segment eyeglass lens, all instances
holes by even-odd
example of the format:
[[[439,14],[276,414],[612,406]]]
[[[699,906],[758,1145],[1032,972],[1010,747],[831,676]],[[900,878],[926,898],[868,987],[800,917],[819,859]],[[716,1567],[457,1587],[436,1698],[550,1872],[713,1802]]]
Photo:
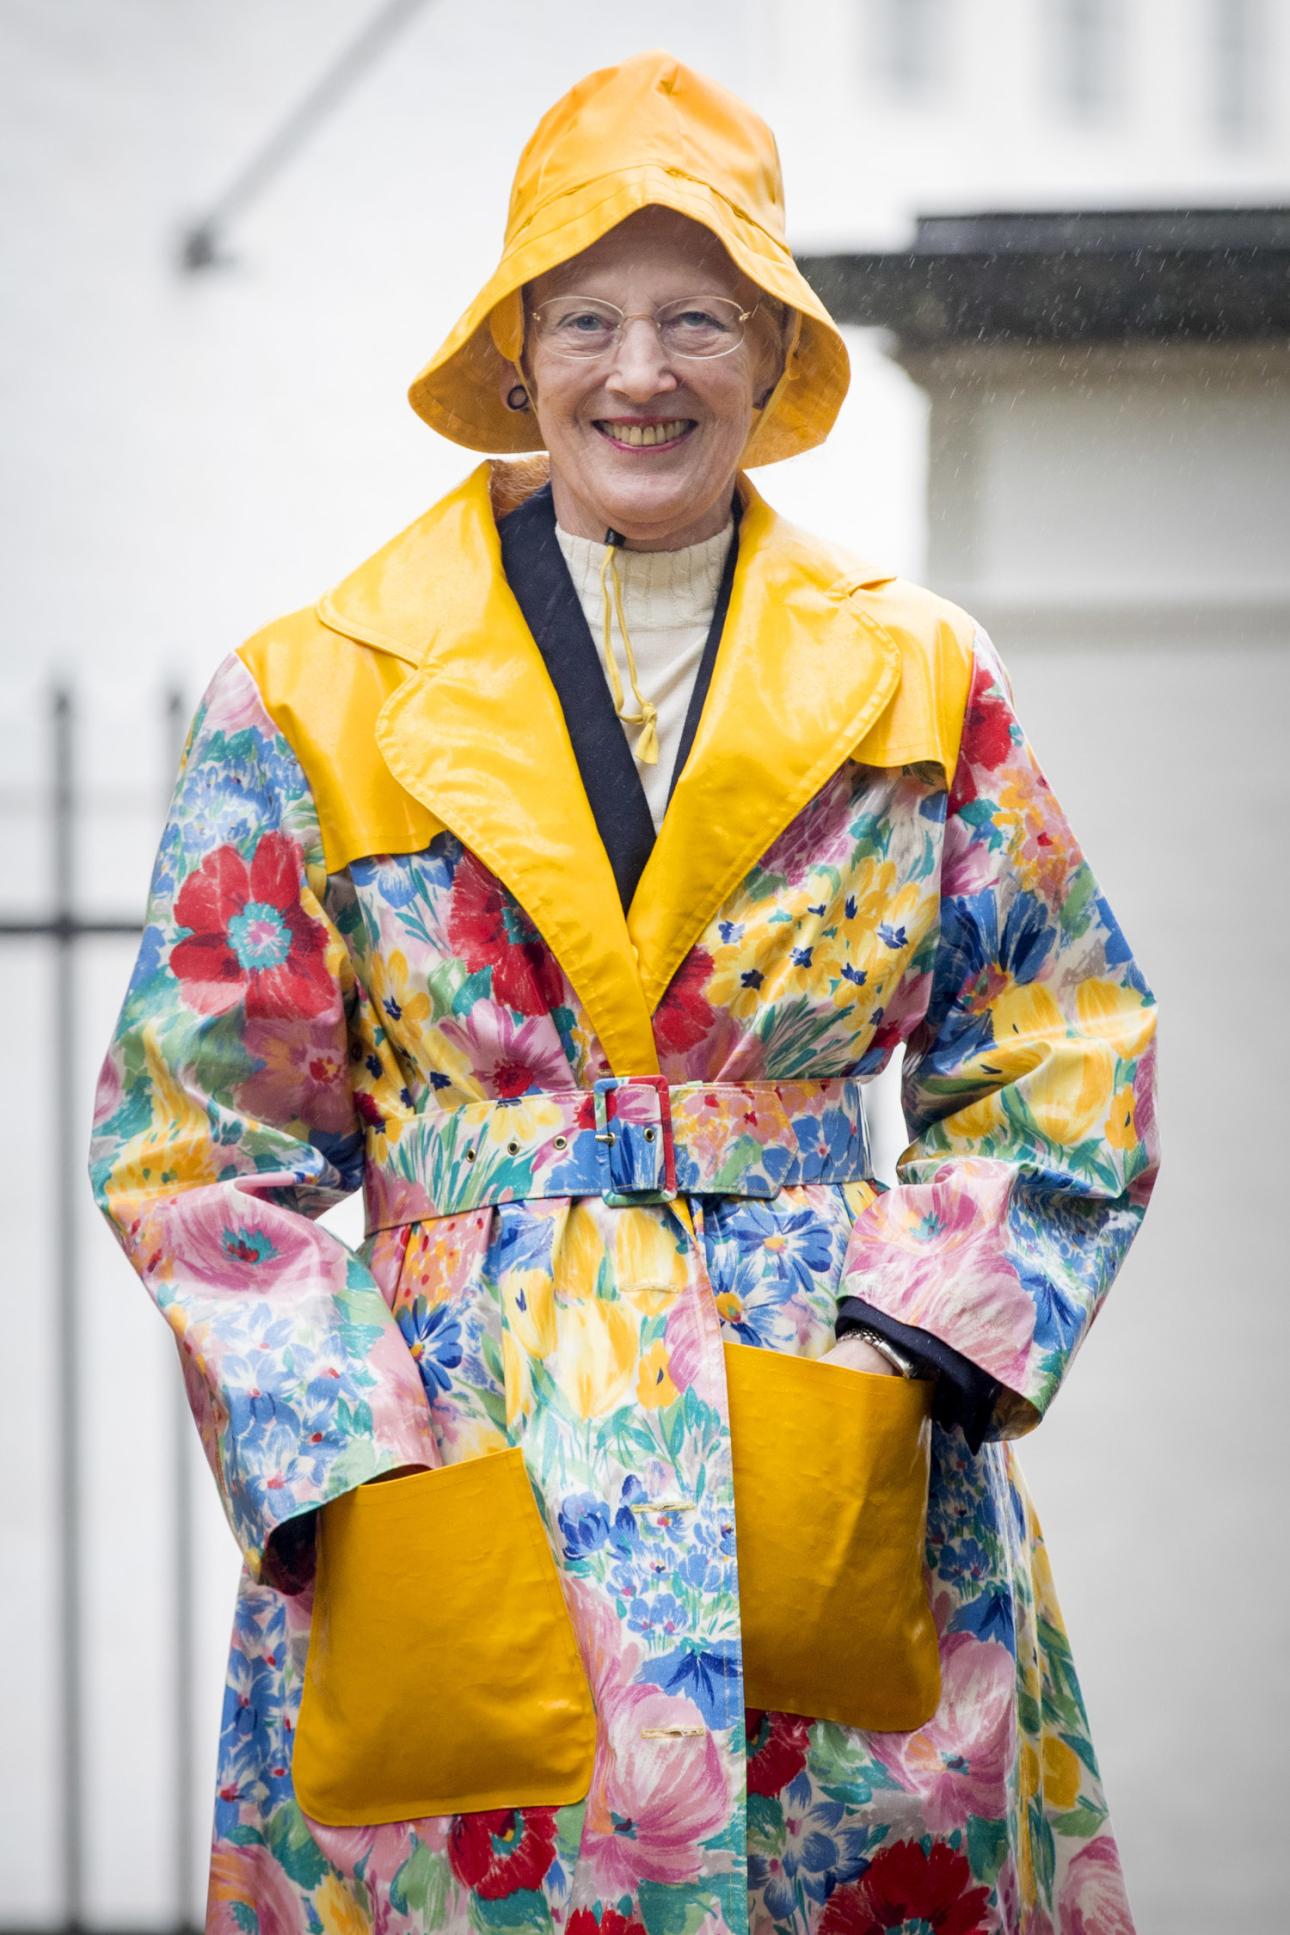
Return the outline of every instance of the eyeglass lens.
[[[680,299],[658,307],[651,315],[665,351],[677,356],[706,357],[727,354],[743,341],[746,314],[734,300],[706,296]],[[618,343],[627,320],[635,320],[615,305],[599,299],[571,295],[552,299],[534,311],[534,326],[543,344],[561,354],[588,357],[603,354]]]

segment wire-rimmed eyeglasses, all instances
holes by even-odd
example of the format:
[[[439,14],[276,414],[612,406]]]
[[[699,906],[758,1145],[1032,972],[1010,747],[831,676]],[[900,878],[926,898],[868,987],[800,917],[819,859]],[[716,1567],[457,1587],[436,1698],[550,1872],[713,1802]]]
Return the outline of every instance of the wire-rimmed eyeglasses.
[[[744,339],[745,325],[761,304],[745,310],[733,299],[707,296],[678,298],[647,312],[628,313],[606,300],[570,294],[549,299],[530,311],[535,336],[544,348],[563,356],[593,359],[618,347],[627,322],[638,319],[653,322],[665,353],[679,357],[708,358],[726,355],[738,348]]]

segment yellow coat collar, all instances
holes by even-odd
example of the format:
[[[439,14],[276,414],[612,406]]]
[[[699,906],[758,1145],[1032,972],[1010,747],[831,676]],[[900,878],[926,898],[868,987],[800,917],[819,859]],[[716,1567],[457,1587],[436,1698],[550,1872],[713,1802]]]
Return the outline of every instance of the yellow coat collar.
[[[403,788],[453,831],[510,888],[559,958],[616,1073],[654,1073],[658,1067],[651,1017],[674,972],[736,882],[879,721],[901,682],[902,645],[855,593],[889,581],[890,574],[872,574],[795,530],[768,507],[744,476],[738,480],[744,508],[730,609],[698,733],[626,917],[585,795],[558,698],[501,569],[493,465],[484,462],[465,482],[335,587],[316,607],[325,625],[404,660],[411,669],[380,709],[376,736],[388,769]]]

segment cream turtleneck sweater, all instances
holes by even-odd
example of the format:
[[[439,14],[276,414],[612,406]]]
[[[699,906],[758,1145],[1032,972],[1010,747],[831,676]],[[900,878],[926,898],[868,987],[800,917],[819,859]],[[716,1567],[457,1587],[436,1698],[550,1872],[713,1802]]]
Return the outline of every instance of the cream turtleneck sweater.
[[[697,670],[711,621],[733,531],[733,519],[714,537],[677,550],[635,551],[620,546],[615,555],[626,621],[634,650],[640,694],[656,706],[659,759],[653,764],[636,761],[656,830],[661,824],[674,765]],[[608,547],[597,541],[572,535],[557,524],[556,534],[597,648],[603,658],[604,608],[601,574]],[[636,711],[625,654],[615,621],[610,632],[626,709]],[[633,751],[641,730],[638,725],[623,726]]]

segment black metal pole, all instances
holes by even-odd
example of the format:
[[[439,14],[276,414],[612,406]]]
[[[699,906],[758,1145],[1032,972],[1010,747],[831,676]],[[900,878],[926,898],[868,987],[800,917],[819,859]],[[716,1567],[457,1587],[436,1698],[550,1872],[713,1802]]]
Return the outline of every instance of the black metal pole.
[[[59,1439],[60,1686],[61,1778],[63,1818],[65,1929],[72,1935],[84,1925],[84,1858],[83,1679],[81,1645],[83,1587],[80,1491],[80,1412],[76,1232],[80,1213],[84,1163],[76,1101],[73,812],[73,711],[70,691],[60,687],[52,695],[51,719],[52,893],[55,928],[53,1057],[56,1153],[56,1194],[54,1239],[58,1333],[56,1412],[61,1424]]]
[[[425,4],[425,0],[387,0],[327,69],[281,125],[253,155],[209,211],[188,227],[181,250],[181,266],[188,271],[199,271],[221,261],[220,246],[229,223],[288,162],[316,126],[347,93],[359,75]]]

